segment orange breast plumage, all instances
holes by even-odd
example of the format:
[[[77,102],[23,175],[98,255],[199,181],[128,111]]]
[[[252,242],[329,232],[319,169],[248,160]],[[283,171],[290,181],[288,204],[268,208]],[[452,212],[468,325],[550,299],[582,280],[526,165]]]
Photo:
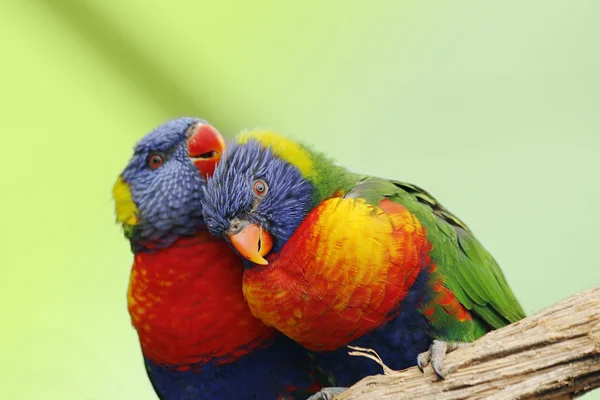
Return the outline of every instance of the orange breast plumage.
[[[429,252],[432,246],[427,242],[425,229],[414,215],[401,205],[385,199],[375,207],[362,199],[330,198],[311,211],[281,251],[270,256],[268,265],[252,267],[244,273],[244,293],[254,315],[278,329],[307,348],[318,351],[334,350],[382,325],[395,316],[399,306],[422,270],[430,265]]]

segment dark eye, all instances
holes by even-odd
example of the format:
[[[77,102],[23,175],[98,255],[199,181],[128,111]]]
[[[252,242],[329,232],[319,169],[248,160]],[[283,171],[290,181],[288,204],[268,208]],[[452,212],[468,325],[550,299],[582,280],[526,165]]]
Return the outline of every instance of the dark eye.
[[[163,165],[163,157],[161,154],[155,153],[151,153],[148,158],[148,164],[152,169],[156,169]]]
[[[263,180],[262,179],[258,179],[253,182],[253,191],[255,195],[259,197],[263,197],[267,192],[268,191],[268,187],[267,183]]]

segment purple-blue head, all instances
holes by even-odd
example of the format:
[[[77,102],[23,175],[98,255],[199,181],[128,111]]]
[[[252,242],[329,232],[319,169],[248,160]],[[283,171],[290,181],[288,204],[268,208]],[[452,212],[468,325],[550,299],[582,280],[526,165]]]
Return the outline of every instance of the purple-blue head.
[[[229,148],[216,168],[213,176],[209,178],[204,191],[203,213],[206,224],[211,233],[231,241],[238,252],[255,264],[268,264],[264,257],[272,250],[278,252],[286,243],[303,220],[314,204],[315,185],[313,180],[315,173],[312,156],[304,147],[291,140],[269,132],[253,132],[238,136],[235,143]]]
[[[125,234],[130,239],[133,251],[140,251],[144,249],[166,247],[179,237],[194,234],[203,225],[201,203],[206,177],[212,173],[224,150],[224,141],[218,131],[201,119],[186,117],[171,120],[159,126],[140,140],[135,147],[133,157],[118,178],[113,188],[117,221],[123,225]]]

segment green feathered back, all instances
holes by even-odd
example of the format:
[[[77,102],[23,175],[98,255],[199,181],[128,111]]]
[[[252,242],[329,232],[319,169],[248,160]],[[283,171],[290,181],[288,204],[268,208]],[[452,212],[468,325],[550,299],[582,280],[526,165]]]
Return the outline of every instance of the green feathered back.
[[[510,288],[503,273],[495,260],[476,239],[468,227],[459,219],[447,210],[432,196],[424,190],[414,185],[397,181],[370,177],[361,181],[355,191],[372,204],[378,204],[383,198],[387,198],[404,206],[416,216],[427,230],[427,238],[433,245],[431,257],[445,278],[444,285],[452,291],[461,304],[493,329],[502,327],[525,317],[525,313]],[[440,326],[439,331],[449,327]]]

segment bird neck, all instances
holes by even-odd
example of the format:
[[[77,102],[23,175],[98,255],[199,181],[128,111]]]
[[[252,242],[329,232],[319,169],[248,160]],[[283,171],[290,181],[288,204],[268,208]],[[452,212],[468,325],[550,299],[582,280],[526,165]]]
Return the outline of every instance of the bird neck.
[[[328,198],[341,196],[350,191],[356,184],[361,176],[350,171],[343,167],[336,164],[332,159],[328,158],[325,154],[309,150],[312,161],[313,171],[308,179],[313,184],[313,203],[311,208],[315,207]]]

